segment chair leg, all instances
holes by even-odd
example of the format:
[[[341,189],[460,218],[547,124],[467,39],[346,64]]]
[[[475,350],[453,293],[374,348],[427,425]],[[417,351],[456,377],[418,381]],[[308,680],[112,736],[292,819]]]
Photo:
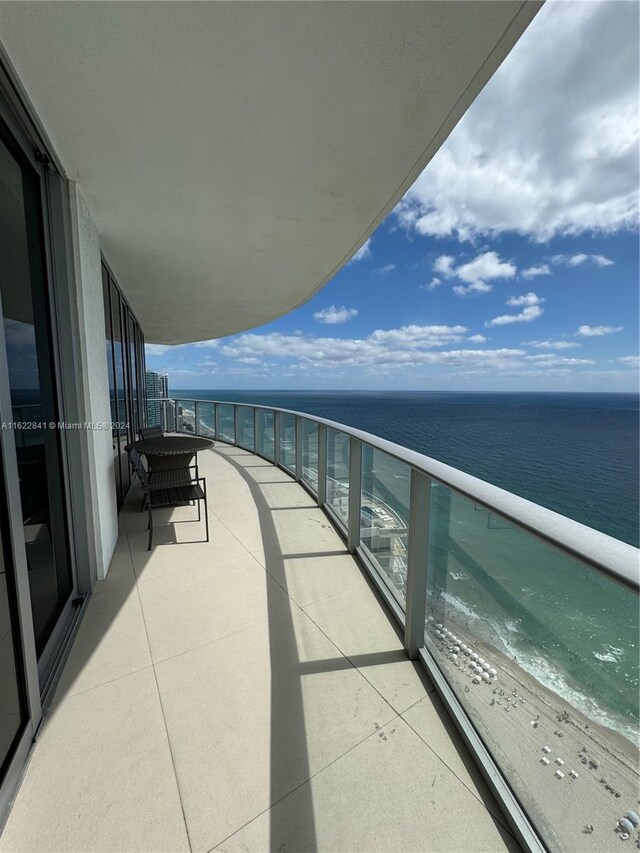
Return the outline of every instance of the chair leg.
[[[150,551],[152,546],[153,533],[153,529],[152,510],[150,504],[148,509],[149,517],[149,522],[148,527],[149,533],[148,546],[147,550]]]
[[[201,501],[199,500],[197,500],[198,513],[198,517],[197,521],[200,522],[201,520]]]
[[[207,507],[207,495],[206,480],[203,480],[204,488],[204,505],[205,515],[206,537],[206,542],[209,542],[209,523]]]

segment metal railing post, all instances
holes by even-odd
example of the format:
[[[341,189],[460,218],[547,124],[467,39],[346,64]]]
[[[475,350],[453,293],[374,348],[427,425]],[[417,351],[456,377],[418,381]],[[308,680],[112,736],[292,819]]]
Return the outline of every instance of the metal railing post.
[[[323,507],[326,502],[326,479],[327,457],[327,439],[326,426],[323,424],[318,424],[318,452],[317,459],[318,481],[317,489],[318,501],[318,506]]]
[[[405,616],[404,646],[409,659],[416,659],[420,648],[424,645],[424,633],[427,586],[431,492],[431,478],[412,468],[411,474],[407,559],[406,611]]]
[[[274,412],[274,463],[278,466],[280,463],[280,413],[275,411]]]
[[[295,467],[296,479],[299,483],[302,479],[303,469],[302,441],[303,443],[303,428],[304,424],[302,418],[296,416],[295,421]]]
[[[253,437],[253,452],[257,454],[259,446],[258,436],[259,412],[258,408],[254,407],[253,412],[253,420],[254,424]]]
[[[238,406],[234,403],[233,410],[233,420],[234,438],[233,442],[234,446],[239,446],[238,429]]]
[[[360,543],[361,503],[361,474],[362,442],[350,435],[349,440],[349,491],[348,506],[349,510],[348,523],[348,551],[354,554]]]
[[[214,416],[213,421],[214,419],[215,438],[220,439],[220,413],[218,404],[214,402],[214,413],[213,411]]]
[[[196,435],[200,435],[200,425],[199,406],[199,402],[194,400],[194,407],[195,427],[195,431]]]

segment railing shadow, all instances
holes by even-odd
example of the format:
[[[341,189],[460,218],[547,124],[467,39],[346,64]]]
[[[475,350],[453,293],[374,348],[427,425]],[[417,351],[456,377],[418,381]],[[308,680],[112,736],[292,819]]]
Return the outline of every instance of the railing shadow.
[[[282,612],[280,595],[274,600],[275,585],[267,583],[267,613],[277,612],[277,617],[269,620],[269,632],[271,677],[270,807],[291,792],[292,756],[294,760],[295,775],[307,782],[311,777],[302,688],[303,665],[299,658],[291,608],[296,606],[290,597],[290,608]],[[220,454],[236,471],[247,485],[257,512],[263,547],[267,576],[273,580],[288,594],[284,558],[273,516],[273,509],[267,502],[261,488],[264,483],[257,482],[244,467],[235,461],[233,453]],[[306,840],[305,853],[315,853],[318,848],[311,784],[301,784],[298,789],[296,817],[299,832]],[[270,812],[270,852],[279,850],[287,830],[284,811],[272,808]]]

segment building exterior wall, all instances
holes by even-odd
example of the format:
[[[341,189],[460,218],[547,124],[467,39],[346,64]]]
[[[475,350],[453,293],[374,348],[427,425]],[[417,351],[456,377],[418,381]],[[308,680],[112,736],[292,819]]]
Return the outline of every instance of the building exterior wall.
[[[114,461],[111,427],[111,415],[105,341],[105,325],[99,235],[87,204],[78,185],[74,183],[70,186],[71,229],[76,283],[76,302],[79,350],[79,382],[84,404],[84,418],[87,422],[110,425],[103,429],[89,429],[84,433],[86,442],[88,491],[91,505],[88,509],[88,522],[93,528],[97,580],[106,577],[118,536],[118,522],[113,467]]]
[[[168,398],[168,376],[152,371],[146,371],[146,422],[148,426],[163,425],[164,408],[159,398]]]

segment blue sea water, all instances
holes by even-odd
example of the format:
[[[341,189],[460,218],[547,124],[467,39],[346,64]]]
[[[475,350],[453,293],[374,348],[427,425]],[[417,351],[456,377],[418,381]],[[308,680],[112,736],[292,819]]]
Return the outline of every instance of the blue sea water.
[[[542,393],[479,394],[471,393],[414,392],[180,391],[174,394],[180,397],[255,403],[306,412],[356,427],[420,452],[554,510],[637,547],[640,540],[639,509],[639,428],[640,394]]]
[[[639,394],[536,393],[494,394],[423,392],[312,392],[178,391],[177,398],[250,402],[305,412],[356,427],[425,454],[488,481],[637,547],[639,540]],[[636,596],[522,532],[504,525],[464,500],[455,502],[435,520],[445,522],[446,531],[435,531],[444,543],[441,563],[436,553],[431,575],[433,599],[446,609],[453,607],[479,637],[493,643],[515,658],[537,679],[591,717],[636,740],[639,713],[638,604]],[[456,552],[456,572],[447,569],[447,553]],[[399,493],[409,487],[399,477]]]

